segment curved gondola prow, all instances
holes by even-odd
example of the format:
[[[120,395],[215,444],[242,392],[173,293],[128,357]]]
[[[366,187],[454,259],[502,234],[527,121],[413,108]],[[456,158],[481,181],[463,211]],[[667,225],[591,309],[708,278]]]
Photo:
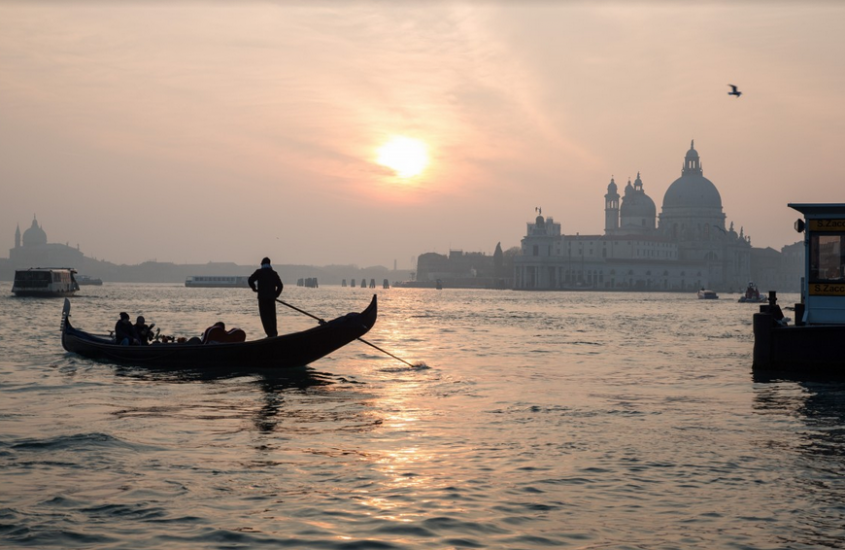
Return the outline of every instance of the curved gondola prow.
[[[63,307],[62,314],[60,329],[64,333],[67,322],[70,315],[70,311],[71,305],[69,299],[65,298]]]
[[[364,325],[366,328],[366,333],[374,326],[378,315],[377,295],[374,294],[370,303],[360,314]]]

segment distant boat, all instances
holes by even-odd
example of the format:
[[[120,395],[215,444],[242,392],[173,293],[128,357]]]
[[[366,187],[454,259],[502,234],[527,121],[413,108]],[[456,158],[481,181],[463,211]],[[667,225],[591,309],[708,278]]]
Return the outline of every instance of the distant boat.
[[[185,287],[220,288],[248,288],[248,276],[188,276],[185,282]]]
[[[718,299],[719,297],[716,292],[711,290],[707,290],[702,288],[698,291],[697,295],[699,299]]]
[[[47,297],[63,297],[72,296],[80,288],[74,276],[75,270],[71,268],[44,268],[38,267],[24,270],[16,270],[12,291],[16,296]]]
[[[765,297],[761,296],[759,291],[757,287],[753,282],[749,282],[747,287],[743,296],[738,299],[738,302],[743,303],[760,303],[768,301]]]
[[[97,286],[101,286],[104,282],[99,278],[95,278],[85,275],[76,275],[75,278],[77,282],[80,286],[90,285]]]

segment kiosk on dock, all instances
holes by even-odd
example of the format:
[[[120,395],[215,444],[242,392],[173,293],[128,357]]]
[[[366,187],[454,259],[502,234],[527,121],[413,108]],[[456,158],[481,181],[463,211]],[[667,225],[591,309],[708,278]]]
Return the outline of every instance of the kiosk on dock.
[[[806,373],[831,373],[845,376],[845,204],[788,204],[805,217],[795,222],[796,231],[804,233],[805,257],[804,275],[801,282],[801,302],[795,305],[795,322],[792,326],[784,320],[774,291],[769,293],[769,303],[760,307],[760,312],[754,315],[754,336],[753,369],[758,370],[785,370]]]

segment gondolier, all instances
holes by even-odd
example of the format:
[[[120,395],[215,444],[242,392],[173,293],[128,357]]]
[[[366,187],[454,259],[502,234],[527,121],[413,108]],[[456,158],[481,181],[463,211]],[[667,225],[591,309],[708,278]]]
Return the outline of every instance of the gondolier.
[[[259,311],[263,327],[268,337],[275,337],[278,335],[277,326],[275,301],[280,295],[283,289],[283,284],[277,272],[272,269],[270,258],[264,257],[261,262],[261,267],[258,269],[249,277],[248,282],[253,291],[258,293],[258,297]]]

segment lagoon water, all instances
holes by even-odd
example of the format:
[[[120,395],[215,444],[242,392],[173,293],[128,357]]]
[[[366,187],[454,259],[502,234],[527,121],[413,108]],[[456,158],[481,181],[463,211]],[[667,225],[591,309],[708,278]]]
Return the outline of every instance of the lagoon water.
[[[797,549],[845,547],[845,383],[754,378],[751,372],[751,316],[757,306],[736,303],[737,295],[701,302],[692,294],[586,293],[400,289],[379,290],[380,319],[366,339],[416,365],[412,368],[357,342],[304,369],[271,375],[205,376],[200,372],[160,373],[93,362],[64,352],[58,339],[62,300],[15,298],[3,282],[0,297],[0,548],[216,548],[421,549],[474,548],[521,549]],[[218,319],[261,336],[254,295],[249,290],[189,289],[176,285],[108,284],[84,288],[72,301],[74,326],[107,334],[120,310],[146,316],[166,333],[191,336]],[[336,287],[286,288],[282,299],[324,318],[364,309],[373,291]],[[312,320],[279,305],[282,332],[314,326]],[[780,304],[792,304],[797,296],[783,295]]]

